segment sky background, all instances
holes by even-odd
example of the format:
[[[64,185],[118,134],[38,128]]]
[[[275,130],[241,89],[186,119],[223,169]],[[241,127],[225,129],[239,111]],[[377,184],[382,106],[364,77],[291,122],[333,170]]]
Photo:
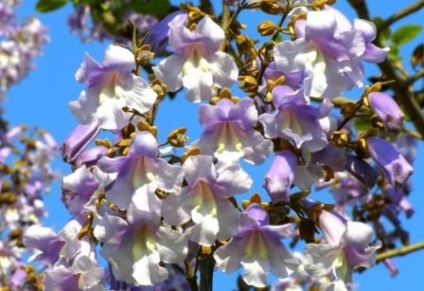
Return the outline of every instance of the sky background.
[[[104,51],[109,43],[81,43],[77,34],[71,34],[70,29],[66,24],[67,18],[72,10],[71,4],[52,13],[44,14],[37,14],[34,10],[35,1],[22,1],[18,16],[22,19],[32,15],[40,18],[43,24],[49,28],[51,42],[46,46],[43,57],[36,59],[36,70],[32,71],[27,78],[9,90],[7,99],[4,105],[5,119],[9,121],[11,125],[24,124],[45,129],[51,133],[60,143],[68,136],[77,124],[67,107],[68,102],[76,99],[84,86],[75,81],[75,74],[86,51],[97,60],[102,61]],[[424,290],[424,281],[423,274],[424,250],[405,257],[394,258],[395,262],[400,271],[399,276],[390,279],[389,273],[382,264],[363,273],[355,276],[354,281],[360,284],[359,290]],[[197,124],[197,105],[186,102],[181,95],[177,102],[165,102],[160,109],[158,117],[160,137],[164,138],[169,131],[176,127],[185,126],[190,128],[189,134],[195,139],[200,128]],[[402,215],[404,228],[410,231],[410,239],[411,243],[424,240],[424,200],[422,190],[424,186],[423,176],[424,172],[424,146],[420,144],[418,152],[418,158],[414,166],[416,171],[412,177],[414,188],[411,194],[410,200],[416,210],[415,216],[406,221]],[[46,197],[46,202],[49,216],[44,223],[57,231],[69,218],[67,211],[60,201],[60,184],[56,182],[50,195]],[[413,1],[392,1],[369,0],[370,15],[386,17]],[[216,279],[216,290],[229,290],[235,287],[234,276],[218,275]],[[422,34],[403,49],[403,53],[409,58],[415,46],[424,41],[424,35]],[[352,20],[356,17],[354,11],[342,0],[335,5]],[[399,23],[394,27],[410,22],[423,24],[424,10]],[[70,167],[59,159],[53,163],[55,168],[65,175],[70,172]],[[242,18],[249,27],[254,28],[261,21],[249,12],[249,18]],[[257,171],[256,176],[262,178],[269,161],[266,165]],[[261,185],[257,183],[251,191],[261,191]],[[246,170],[251,171],[247,165]]]

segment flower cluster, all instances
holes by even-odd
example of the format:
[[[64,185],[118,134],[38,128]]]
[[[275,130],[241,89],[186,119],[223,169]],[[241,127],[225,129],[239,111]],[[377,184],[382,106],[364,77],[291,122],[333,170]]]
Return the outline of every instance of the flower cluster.
[[[43,48],[49,40],[46,29],[37,18],[30,18],[24,23],[20,25],[17,21],[14,9],[19,1],[12,0],[10,1],[2,1],[0,4],[0,98],[2,98],[7,89],[18,82],[27,75],[28,71],[32,70],[34,66],[33,61],[34,57],[41,55]]]
[[[57,155],[58,149],[56,143],[52,137],[44,131],[39,131],[28,134],[24,126],[18,126],[7,130],[3,129],[3,120],[0,132],[0,215],[1,219],[0,224],[0,269],[2,286],[12,289],[25,289],[42,290],[42,278],[34,267],[25,263],[26,250],[23,243],[23,233],[32,225],[39,225],[46,214],[42,194],[48,190],[53,179],[58,179],[57,175],[50,167],[49,162]]]
[[[328,290],[347,290],[352,285],[352,273],[356,268],[373,266],[378,248],[387,249],[399,238],[380,231],[374,239],[371,224],[378,225],[382,217],[389,217],[394,224],[401,209],[409,216],[413,213],[405,198],[414,156],[401,149],[410,147],[399,132],[403,126],[403,113],[391,97],[379,91],[379,86],[368,86],[357,101],[335,102],[335,97],[354,87],[363,87],[364,62],[378,63],[385,58],[387,51],[372,44],[377,32],[373,23],[357,19],[353,24],[340,12],[324,3],[299,1],[271,6],[271,1],[225,1],[230,14],[237,16],[231,7],[239,9],[260,8],[268,14],[282,14],[291,20],[278,26],[269,21],[258,26],[263,37],[272,36],[261,44],[241,33],[233,18],[216,20],[191,5],[184,5],[185,11],[172,14],[157,25],[152,43],[135,43],[132,49],[112,43],[106,50],[102,64],[87,55],[77,72],[76,80],[87,85],[76,101],[70,102],[69,108],[80,123],[62,147],[63,158],[73,166],[73,172],[63,178],[62,199],[72,218],[58,234],[40,226],[32,226],[22,238],[27,247],[38,249],[36,259],[47,265],[44,285],[47,289],[86,290],[149,288],[160,288],[168,284],[197,286],[199,270],[201,285],[207,284],[214,266],[227,273],[242,269],[244,283],[261,288],[267,286],[267,275],[271,273],[280,278],[279,284],[295,285],[299,282]],[[160,141],[156,117],[166,94],[181,91],[189,102],[198,103],[198,120],[203,129],[198,138],[189,144],[185,128],[178,128],[170,132],[166,141]],[[256,167],[268,160],[271,164],[262,181],[265,195],[255,194],[241,202],[238,195],[249,193],[254,180],[243,162]],[[334,206],[307,197],[313,187],[328,185],[336,198]],[[282,239],[305,240],[304,255],[294,255]],[[152,47],[162,47],[169,43],[170,54],[152,65]],[[246,97],[235,97],[230,89],[237,80]],[[352,123],[357,118],[363,118],[371,126],[364,130]],[[397,147],[385,138],[388,133],[397,137],[401,146]],[[288,34],[292,40],[274,41],[279,33]],[[99,253],[107,262],[107,268],[100,267]],[[149,73],[149,81],[144,80],[141,67]],[[322,233],[321,241],[316,235],[319,229]],[[377,194],[370,190],[377,185]],[[352,204],[355,211],[349,215]]]

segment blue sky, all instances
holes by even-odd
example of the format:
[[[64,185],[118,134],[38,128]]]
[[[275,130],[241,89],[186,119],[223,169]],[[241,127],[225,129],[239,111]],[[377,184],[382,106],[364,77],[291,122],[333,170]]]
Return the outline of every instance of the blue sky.
[[[53,13],[45,14],[38,14],[34,12],[33,5],[34,1],[21,1],[25,3],[19,10],[19,16],[23,18],[30,15],[37,15],[49,29],[52,41],[48,44],[44,52],[44,56],[36,60],[36,70],[30,73],[28,77],[9,91],[7,100],[4,106],[6,119],[10,121],[12,125],[21,124],[33,125],[47,130],[52,133],[60,143],[70,134],[77,123],[67,108],[67,103],[77,98],[84,86],[75,82],[75,73],[81,62],[85,52],[89,52],[95,59],[102,60],[103,52],[108,43],[81,43],[77,35],[72,35],[66,24],[66,20],[72,9],[70,5]],[[388,272],[384,266],[380,265],[359,275],[355,275],[355,279],[360,285],[359,290],[424,290],[424,280],[419,277],[422,273],[423,267],[419,265],[424,261],[424,250],[409,256],[394,259],[401,273],[395,278],[390,278]],[[424,172],[424,147],[420,145],[414,173],[412,177],[414,188],[410,200],[416,210],[416,214],[411,219],[404,221],[404,227],[411,231],[410,242],[416,242],[424,240],[424,231],[422,225],[424,221],[424,199],[420,190],[424,183],[421,178]],[[190,127],[197,122],[197,105],[190,104],[180,99],[180,103],[166,102],[158,115],[159,129],[163,136],[174,127],[183,126]],[[57,183],[46,200],[47,206],[50,213],[46,224],[53,227],[57,230],[65,223],[68,218],[66,211],[60,201],[60,187]],[[391,1],[369,0],[371,14],[385,16],[392,14],[404,5],[414,1]],[[220,276],[217,277],[218,290],[228,290],[235,286],[233,277]],[[355,14],[342,0],[336,5],[353,20]],[[414,46],[424,41],[422,33],[418,38],[405,48],[404,53],[409,56]],[[64,174],[69,173],[70,168],[59,160],[53,165]],[[406,22],[423,23],[424,11],[422,11]],[[260,22],[254,17],[245,21],[249,26],[254,27]],[[261,191],[260,183],[254,190]],[[182,102],[185,107],[179,107]],[[196,133],[199,129],[191,132]]]

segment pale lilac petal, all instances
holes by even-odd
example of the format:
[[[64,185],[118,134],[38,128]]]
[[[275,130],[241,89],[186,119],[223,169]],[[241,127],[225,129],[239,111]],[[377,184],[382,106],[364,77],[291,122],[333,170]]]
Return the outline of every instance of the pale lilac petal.
[[[406,160],[390,143],[383,139],[376,137],[371,137],[367,139],[367,147],[371,157],[377,165],[383,176],[387,179],[389,183],[395,187],[400,187],[405,184],[408,179],[411,175],[413,171],[412,167]]]
[[[324,276],[332,273],[333,269],[334,262],[337,256],[342,254],[337,252],[337,246],[333,246],[326,244],[306,244],[304,252],[304,265],[305,269],[309,274],[313,276],[318,277]]]
[[[135,63],[134,54],[128,49],[121,46],[111,44],[113,45],[109,45],[105,51],[103,63],[104,67],[110,70],[118,70],[122,74],[129,74],[135,67]]]
[[[371,92],[368,96],[369,103],[371,108],[379,117],[383,122],[388,129],[395,130],[401,130],[403,123],[404,115],[402,111],[397,104],[393,99],[393,98],[386,94],[379,92]]]
[[[213,95],[212,87],[213,83],[213,77],[212,73],[201,68],[202,64],[199,64],[199,67],[195,67],[189,61],[184,64],[183,69],[184,74],[183,79],[183,85],[188,91],[186,97],[189,101],[195,102],[197,103],[203,100],[209,100]],[[205,60],[201,60],[199,63],[206,62]],[[207,66],[207,64],[203,64],[203,66]]]
[[[267,275],[270,270],[270,263],[267,261],[254,260],[251,260],[247,261],[242,261],[241,263],[244,269],[244,271],[242,277],[245,282],[249,285],[261,288],[265,287],[267,283]]]
[[[79,82],[85,82],[98,76],[95,75],[93,76],[93,72],[95,73],[94,74],[98,74],[99,70],[101,70],[101,65],[88,54],[86,53],[84,57],[84,61],[83,62],[80,66],[76,73],[76,80]],[[94,83],[92,81],[88,83],[91,85],[90,83]]]
[[[213,58],[209,60],[210,64],[209,68],[212,73],[214,83],[221,87],[229,87],[237,80],[238,76],[238,69],[232,57],[224,52],[216,52],[213,56]]]
[[[265,182],[264,187],[270,196],[273,202],[284,201],[288,201],[288,196],[291,189],[292,184],[294,180],[294,176],[297,165],[297,157],[290,151],[283,151],[278,153],[277,153],[265,177]]]
[[[230,273],[235,271],[241,267],[241,262],[244,256],[245,249],[248,242],[248,239],[243,239],[233,238],[229,243],[225,245],[218,248],[214,253],[214,258],[216,262],[216,266],[221,269],[226,273]]]
[[[188,239],[187,235],[181,233],[164,227],[160,227],[158,235],[158,252],[160,253],[161,261],[168,263],[178,263],[182,262],[186,258],[188,251]]]
[[[162,60],[157,66],[153,67],[154,72],[156,77],[160,79],[166,84],[167,88],[170,92],[174,92],[182,87],[183,83],[183,73],[181,69],[186,61],[186,59],[180,56],[176,55],[172,55],[167,58]]]

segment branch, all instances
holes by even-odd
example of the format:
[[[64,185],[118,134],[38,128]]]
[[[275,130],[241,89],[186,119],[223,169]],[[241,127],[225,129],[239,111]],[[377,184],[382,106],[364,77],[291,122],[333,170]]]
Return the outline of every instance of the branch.
[[[204,12],[210,15],[214,15],[214,9],[212,3],[211,4],[210,0],[201,0],[199,8]]]
[[[384,22],[377,26],[377,30],[381,32],[382,31],[386,29],[391,25],[397,21],[419,10],[424,7],[424,0],[421,0],[411,5],[406,7],[403,9],[395,13],[391,16],[387,18]]]
[[[421,78],[424,77],[424,68],[421,69],[421,70],[417,72],[414,76],[410,77],[410,79],[408,81],[409,84],[412,84]]]
[[[413,95],[414,88],[411,85],[410,87],[409,78],[397,74],[395,68],[387,58],[384,62],[378,64],[378,66],[383,73],[387,79],[396,81],[390,84],[391,88],[395,94],[395,99],[401,103],[404,107],[415,127],[422,137],[424,134],[424,117],[422,113],[421,108],[419,104]],[[350,4],[355,10],[359,17],[364,18],[370,21],[370,16],[368,10],[365,0],[348,0]],[[382,47],[383,45],[378,37],[375,41],[376,46]],[[424,0],[420,0],[421,3]]]
[[[396,249],[377,254],[376,259],[377,262],[390,258],[399,256],[403,256],[410,253],[423,249],[424,249],[424,241],[421,242],[406,246]]]
[[[366,19],[370,19],[368,8],[365,1],[363,0],[348,0],[349,3],[356,12],[359,17],[362,18]]]

